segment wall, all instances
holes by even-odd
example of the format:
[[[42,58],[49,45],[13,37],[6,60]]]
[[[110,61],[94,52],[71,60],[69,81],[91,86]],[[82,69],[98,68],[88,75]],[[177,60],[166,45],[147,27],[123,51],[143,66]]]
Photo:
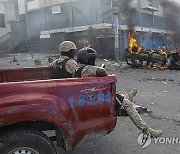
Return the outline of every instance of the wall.
[[[103,4],[102,0],[98,1],[94,0],[87,0],[85,1],[77,1],[72,4],[59,4],[61,9],[61,13],[53,14],[52,13],[52,6],[46,7],[41,9],[28,12],[29,22],[30,32],[30,36],[38,36],[40,33],[40,31],[47,30],[60,29],[70,27],[76,27],[80,26],[89,25],[106,22],[107,23],[112,23],[112,14],[106,15],[106,11],[110,10],[111,5],[109,1],[104,2]]]
[[[7,14],[5,14],[9,11],[6,11],[7,7],[6,8],[7,4],[6,6],[2,3],[0,3],[0,13],[2,17],[2,20],[0,21],[4,22],[0,24],[2,24],[2,27],[0,27],[0,42],[3,42],[7,40],[7,39],[9,39],[9,36],[10,35],[5,35],[10,32],[11,32],[11,28],[10,23],[8,23],[9,20]],[[8,38],[7,38],[6,36],[8,36]]]
[[[25,14],[26,10],[25,12],[26,9],[25,8],[25,0],[18,0],[18,7],[19,15]]]
[[[36,11],[35,11],[28,13],[29,25],[29,36],[38,36],[40,35],[40,31],[46,30],[46,20],[44,10],[38,10]]]

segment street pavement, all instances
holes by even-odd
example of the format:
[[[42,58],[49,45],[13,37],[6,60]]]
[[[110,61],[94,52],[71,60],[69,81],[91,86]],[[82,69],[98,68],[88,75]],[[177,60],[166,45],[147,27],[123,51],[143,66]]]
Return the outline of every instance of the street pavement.
[[[163,131],[163,135],[156,144],[154,139],[152,140],[150,145],[144,148],[140,147],[137,143],[137,139],[140,132],[128,117],[118,117],[117,125],[114,131],[110,134],[104,137],[99,139],[77,147],[73,150],[65,151],[59,148],[59,154],[94,154],[98,153],[107,154],[152,154],[170,154],[168,153],[176,154],[180,154],[180,143],[176,143],[176,140],[180,141],[180,71],[170,70],[161,70],[157,69],[153,70],[147,69],[134,69],[127,67],[123,62],[123,67],[115,65],[112,61],[102,60],[98,60],[96,64],[100,65],[104,62],[109,74],[115,74],[117,77],[117,90],[122,91],[126,88],[132,87],[133,88],[137,88],[138,92],[134,99],[135,103],[143,106],[148,108],[152,113],[145,113],[141,115],[144,120],[153,128],[157,129],[161,129]],[[48,65],[47,58],[49,55],[34,54],[34,59],[29,55],[20,54],[16,57],[19,62],[12,62],[13,56],[5,57],[0,58],[0,68],[9,68],[20,67],[35,66],[33,62],[37,58],[42,58],[42,65],[44,66]]]

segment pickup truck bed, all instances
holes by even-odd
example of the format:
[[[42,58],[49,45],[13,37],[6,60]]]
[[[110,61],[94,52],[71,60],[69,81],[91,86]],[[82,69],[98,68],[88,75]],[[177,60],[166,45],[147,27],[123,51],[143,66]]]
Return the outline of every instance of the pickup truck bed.
[[[79,144],[110,133],[115,128],[117,119],[115,115],[116,80],[116,76],[99,77],[79,78],[59,79],[55,79],[55,74],[53,68],[43,67],[37,68],[22,68],[16,69],[0,70],[0,136],[5,130],[17,128],[24,126],[27,128],[31,127],[36,128],[42,131],[53,129],[56,131],[56,140],[58,141],[58,145],[62,146],[66,149],[73,148]]]
[[[5,82],[11,82],[34,80],[41,80],[52,79],[56,77],[55,72],[53,68],[47,67],[39,67],[35,68],[31,67],[33,68],[26,68],[10,69],[0,69],[0,83]]]

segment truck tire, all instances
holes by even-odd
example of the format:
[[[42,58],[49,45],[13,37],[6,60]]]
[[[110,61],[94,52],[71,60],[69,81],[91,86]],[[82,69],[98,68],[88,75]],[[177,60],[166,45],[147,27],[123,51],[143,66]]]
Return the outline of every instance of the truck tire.
[[[41,132],[35,130],[25,129],[21,130],[16,130],[12,131],[12,130],[4,134],[0,137],[0,154],[57,154],[57,152],[53,144],[49,138],[44,134]]]

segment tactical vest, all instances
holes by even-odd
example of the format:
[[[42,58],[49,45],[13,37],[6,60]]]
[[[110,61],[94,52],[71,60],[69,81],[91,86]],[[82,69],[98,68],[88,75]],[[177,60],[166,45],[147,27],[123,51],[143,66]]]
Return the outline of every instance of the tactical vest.
[[[56,62],[55,70],[56,78],[71,78],[72,76],[72,74],[68,72],[67,71],[65,67],[65,66],[69,59],[70,61],[70,58],[69,58],[67,58],[61,62],[56,61],[58,62]]]
[[[81,77],[82,72],[84,68],[86,65],[82,65],[81,67],[76,70],[75,71],[73,75],[73,77]]]

